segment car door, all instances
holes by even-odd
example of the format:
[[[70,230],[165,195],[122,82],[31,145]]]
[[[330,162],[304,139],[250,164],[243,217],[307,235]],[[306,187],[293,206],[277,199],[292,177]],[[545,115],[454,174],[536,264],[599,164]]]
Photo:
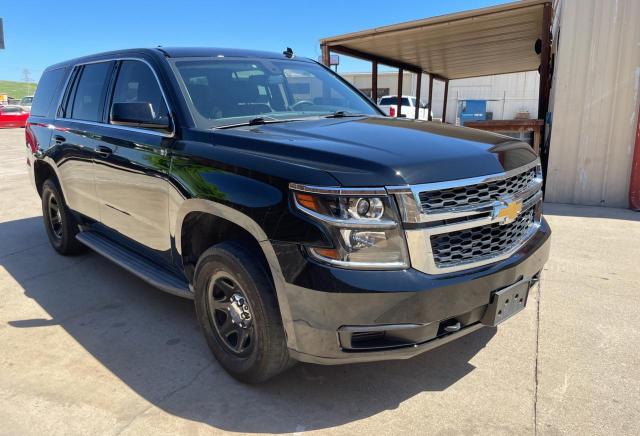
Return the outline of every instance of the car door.
[[[415,114],[415,106],[413,106],[411,99],[406,97],[402,97],[401,102],[402,103],[401,108],[401,114],[405,117],[409,118],[413,118]]]
[[[24,127],[28,114],[19,106],[5,106],[0,108],[0,127]]]
[[[11,113],[11,111],[9,107],[4,106],[0,105],[0,127],[4,128],[7,127],[13,127],[14,117]]]
[[[110,109],[113,103],[139,102],[150,103],[156,116],[169,118],[169,113],[165,98],[156,75],[148,63],[140,59],[126,59],[118,62],[105,116],[105,127],[101,129],[99,149],[95,158],[96,189],[100,204],[100,217],[105,230],[125,244],[145,248],[144,253],[162,263],[171,261],[171,243],[168,216],[168,184],[169,162],[168,151],[173,140],[171,132],[135,127],[128,127],[111,124]]]
[[[50,148],[50,155],[55,159],[66,202],[71,209],[97,221],[101,218],[99,204],[96,194],[93,159],[100,144],[96,134],[97,123],[102,120],[106,93],[115,63],[111,61],[101,61],[75,67],[70,78],[52,129]]]

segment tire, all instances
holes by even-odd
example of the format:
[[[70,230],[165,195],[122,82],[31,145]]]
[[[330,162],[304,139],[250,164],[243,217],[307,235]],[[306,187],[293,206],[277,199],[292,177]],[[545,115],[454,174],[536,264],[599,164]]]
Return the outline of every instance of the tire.
[[[42,207],[44,223],[48,238],[53,248],[61,255],[71,255],[80,253],[86,251],[86,247],[77,240],[76,236],[79,231],[78,224],[74,216],[65,204],[64,199],[58,186],[54,179],[49,178],[43,183],[42,194]]]
[[[223,242],[208,249],[201,256],[196,266],[195,275],[195,305],[197,317],[211,351],[224,369],[237,380],[246,383],[257,383],[265,381],[289,368],[295,362],[289,357],[284,331],[273,285],[261,261],[239,242]]]

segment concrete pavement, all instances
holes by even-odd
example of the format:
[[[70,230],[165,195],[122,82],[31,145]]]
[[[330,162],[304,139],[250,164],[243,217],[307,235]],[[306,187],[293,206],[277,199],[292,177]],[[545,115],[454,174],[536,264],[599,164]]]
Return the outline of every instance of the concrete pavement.
[[[260,386],[245,386],[230,378],[213,359],[196,324],[192,303],[158,291],[94,253],[65,258],[51,250],[42,225],[39,198],[27,180],[23,129],[0,130],[0,383],[0,435],[49,434],[214,434],[218,433],[327,434],[637,434],[640,421],[640,319],[637,315],[640,304],[640,214],[624,210],[548,205],[545,211],[554,231],[551,256],[539,289],[534,290],[526,310],[496,329],[486,329],[407,361],[329,367],[301,364],[276,379]]]

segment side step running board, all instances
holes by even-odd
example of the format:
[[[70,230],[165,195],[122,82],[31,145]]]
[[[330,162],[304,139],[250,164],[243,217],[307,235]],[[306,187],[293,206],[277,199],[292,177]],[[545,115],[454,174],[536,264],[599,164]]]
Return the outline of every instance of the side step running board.
[[[79,241],[93,250],[155,287],[166,292],[182,297],[191,299],[195,298],[190,290],[188,283],[177,276],[130,250],[93,231],[84,231],[77,234],[76,237]]]

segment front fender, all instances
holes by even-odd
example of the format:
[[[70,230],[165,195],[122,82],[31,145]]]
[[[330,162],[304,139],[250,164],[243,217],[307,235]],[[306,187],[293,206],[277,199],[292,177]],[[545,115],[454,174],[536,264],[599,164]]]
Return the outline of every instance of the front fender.
[[[273,247],[262,228],[253,219],[239,211],[228,206],[205,199],[187,199],[182,203],[177,212],[174,232],[175,238],[175,249],[182,257],[182,227],[185,217],[191,212],[201,212],[213,215],[231,222],[241,227],[254,237],[259,244],[266,259],[273,279],[281,315],[287,338],[287,346],[296,350],[296,344],[290,307],[285,290],[285,280],[279,263]]]

